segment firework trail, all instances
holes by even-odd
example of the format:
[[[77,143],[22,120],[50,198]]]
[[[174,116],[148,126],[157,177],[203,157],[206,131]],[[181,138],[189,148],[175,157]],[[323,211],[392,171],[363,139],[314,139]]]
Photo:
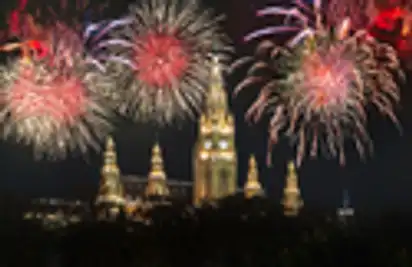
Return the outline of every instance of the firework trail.
[[[327,2],[325,15],[327,23],[330,25],[337,25],[342,22],[345,18],[350,18],[351,22],[351,28],[356,31],[374,27],[388,31],[396,31],[396,25],[400,20],[402,25],[399,35],[404,36],[408,34],[412,25],[411,22],[411,4],[406,1],[402,2],[402,1],[356,0],[346,0],[342,1],[336,0],[331,0]]]
[[[314,158],[320,153],[328,156],[337,157],[341,164],[345,164],[345,142],[351,140],[362,158],[372,147],[372,142],[366,129],[367,116],[364,105],[371,104],[397,124],[397,119],[393,111],[394,105],[400,99],[395,74],[401,74],[395,50],[391,46],[379,43],[364,31],[358,31],[350,36],[350,20],[346,19],[336,26],[324,24],[320,8],[321,2],[316,0],[312,8],[299,2],[297,7],[287,8],[275,6],[258,11],[258,15],[285,15],[285,24],[277,26],[270,26],[251,33],[245,37],[246,41],[259,38],[287,33],[293,36],[283,45],[278,45],[268,40],[261,41],[256,51],[255,57],[241,59],[233,65],[233,69],[251,60],[252,65],[245,80],[236,88],[236,93],[253,84],[263,85],[260,94],[248,112],[247,117],[258,120],[266,110],[271,114],[270,129],[270,145],[276,143],[283,132],[297,146],[297,165],[301,164],[303,159],[308,153]]]
[[[362,30],[368,27],[372,20],[376,15],[377,10],[376,9],[373,0],[331,0],[327,2],[325,17],[328,25],[337,25],[341,23],[345,18],[350,18],[351,22],[351,27],[353,31]]]
[[[221,55],[227,55],[229,48],[227,44],[226,36],[222,33],[218,24],[222,18],[213,16],[211,10],[205,10],[194,0],[189,0],[177,2],[158,0],[146,0],[140,4],[131,6],[130,13],[126,18],[101,24],[91,25],[86,33],[99,29],[99,32],[92,41],[95,45],[92,50],[93,58],[99,60],[95,63],[102,69],[110,68],[107,74],[113,76],[120,88],[125,88],[121,94],[121,104],[119,108],[122,112],[137,119],[152,120],[162,123],[167,123],[179,117],[192,116],[202,105],[209,77],[211,61],[211,52]],[[119,97],[118,92],[112,97]]]
[[[10,62],[7,66],[2,66],[0,70],[0,120],[2,124],[3,135],[6,139],[11,136],[16,137],[17,141],[33,146],[36,156],[47,156],[51,158],[65,158],[69,152],[78,151],[85,153],[89,147],[98,149],[98,141],[106,136],[110,130],[110,126],[107,120],[108,115],[107,106],[100,96],[101,91],[112,85],[102,74],[86,64],[82,38],[77,32],[63,24],[56,22],[54,27],[47,27],[48,40],[47,45],[48,54],[42,58],[31,58],[31,60],[18,60]]]

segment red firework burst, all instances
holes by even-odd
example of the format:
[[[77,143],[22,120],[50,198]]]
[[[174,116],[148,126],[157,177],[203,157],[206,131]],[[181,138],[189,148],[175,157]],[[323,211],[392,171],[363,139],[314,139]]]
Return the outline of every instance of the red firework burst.
[[[380,10],[378,14],[371,24],[369,30],[372,35],[379,40],[391,43],[395,47],[399,53],[400,57],[407,61],[412,57],[412,13],[408,7],[396,6],[391,6]]]
[[[189,57],[185,51],[184,44],[176,36],[156,33],[150,33],[139,41],[142,45],[135,50],[135,58],[136,65],[139,71],[136,73],[138,79],[154,87],[171,87],[176,79],[180,79],[182,77],[189,66]]]

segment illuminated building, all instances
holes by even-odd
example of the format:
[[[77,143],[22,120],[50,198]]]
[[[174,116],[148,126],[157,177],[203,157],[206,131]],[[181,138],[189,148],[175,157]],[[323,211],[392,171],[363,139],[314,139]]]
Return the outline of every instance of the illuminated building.
[[[155,197],[168,197],[167,201],[174,199],[193,201],[197,206],[205,201],[213,201],[237,193],[243,193],[243,188],[237,188],[237,154],[234,146],[235,132],[234,118],[229,110],[227,102],[227,95],[223,86],[222,70],[217,57],[214,57],[211,68],[210,79],[210,84],[207,94],[204,112],[200,115],[199,126],[199,135],[195,147],[193,158],[194,172],[193,181],[184,181],[168,176],[164,168],[160,145],[156,143],[152,149],[151,168],[148,175],[125,175],[121,173],[117,163],[117,155],[114,141],[111,137],[107,139],[98,193],[94,203],[99,219],[111,219],[116,217],[120,211],[124,211],[125,215],[134,220],[144,221],[145,212],[158,204],[168,204],[154,201]],[[250,173],[251,180],[247,186],[248,194],[257,194],[256,190],[252,188],[252,184],[257,178],[257,168],[251,168]],[[256,178],[251,177],[256,174]]]
[[[193,165],[194,173],[193,181],[185,181],[167,176],[163,168],[163,160],[160,154],[160,147],[153,148],[152,169],[148,176],[128,175],[122,175],[122,180],[126,194],[130,200],[145,197],[151,195],[157,195],[161,191],[161,195],[167,195],[173,198],[177,198],[187,200],[193,200],[195,204],[199,204],[203,201],[215,200],[244,190],[237,188],[237,157],[234,145],[234,141],[235,129],[233,116],[230,114],[227,103],[227,95],[223,86],[223,79],[219,62],[216,56],[211,67],[210,84],[207,94],[207,99],[204,111],[200,116],[199,127],[199,136],[195,146]],[[162,169],[162,171],[155,170],[155,168]],[[158,161],[154,165],[154,161]]]
[[[214,57],[210,77],[210,87],[207,96],[206,106],[204,111],[200,116],[198,140],[195,145],[194,156],[194,175],[193,196],[194,204],[198,205],[205,201],[210,201],[218,199],[234,194],[237,186],[237,156],[234,144],[235,132],[234,119],[228,108],[226,91],[223,86],[224,84],[221,67],[218,57]]]
[[[151,164],[151,168],[150,172],[148,176],[148,181],[146,189],[145,194],[148,197],[154,196],[165,197],[169,196],[170,193],[168,188],[166,179],[166,175],[163,164],[163,160],[160,147],[158,143],[153,146],[152,151]]]
[[[79,201],[69,201],[61,199],[56,199],[52,198],[48,199],[43,198],[35,200],[31,203],[31,210],[23,214],[23,220],[35,220],[41,222],[46,228],[50,229],[54,229],[64,227],[70,224],[74,224],[78,223],[82,221],[91,213],[90,208],[86,203]]]
[[[299,186],[298,183],[298,179],[295,166],[293,162],[288,162],[288,171],[285,184],[284,190],[284,194],[283,198],[282,203],[284,207],[284,216],[297,216],[300,210],[303,206],[303,200],[301,199]]]
[[[117,164],[117,155],[114,142],[112,138],[108,136],[106,143],[106,148],[104,153],[103,166],[101,170],[101,179],[98,194],[96,198],[96,206],[99,211],[103,217],[111,217],[116,215],[125,203],[123,185],[121,181],[121,173],[119,168]]]
[[[249,169],[247,177],[247,180],[244,186],[244,194],[246,199],[252,198],[258,196],[262,196],[263,192],[262,187],[259,181],[259,178],[257,165],[255,157],[252,155],[249,160]]]

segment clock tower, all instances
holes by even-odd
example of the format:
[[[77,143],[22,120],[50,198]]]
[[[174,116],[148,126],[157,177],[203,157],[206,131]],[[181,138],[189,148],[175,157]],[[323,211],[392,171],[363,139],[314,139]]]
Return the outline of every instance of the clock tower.
[[[224,88],[224,81],[222,75],[222,69],[217,56],[214,56],[212,63],[210,77],[210,85],[207,95],[206,107],[200,118],[199,127],[199,136],[195,146],[194,157],[194,204],[198,205],[205,201],[215,200],[235,193],[237,185],[237,157],[234,143],[235,133],[234,119],[228,108],[226,92]]]

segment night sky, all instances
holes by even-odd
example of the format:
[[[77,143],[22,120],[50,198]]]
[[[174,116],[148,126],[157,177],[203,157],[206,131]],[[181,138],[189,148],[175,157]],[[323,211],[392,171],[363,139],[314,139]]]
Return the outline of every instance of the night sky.
[[[370,212],[401,210],[412,210],[412,181],[411,177],[412,165],[411,111],[410,104],[412,100],[411,95],[407,90],[412,86],[405,85],[402,89],[402,104],[398,111],[403,127],[402,136],[390,122],[377,115],[372,115],[369,129],[375,142],[374,156],[362,163],[352,147],[347,149],[348,162],[344,168],[338,165],[337,160],[307,160],[299,171],[302,194],[306,205],[313,208],[332,208],[341,204],[342,189],[347,188],[350,193],[353,206],[359,210]],[[9,142],[0,144],[0,192],[25,196],[47,196],[72,198],[81,197],[90,197],[96,189],[99,177],[101,154],[91,154],[85,159],[78,155],[61,162],[33,161],[31,149]],[[195,122],[183,122],[179,125],[162,129],[146,124],[137,124],[122,118],[116,119],[117,129],[113,134],[117,143],[120,168],[124,174],[148,174],[150,150],[157,136],[162,146],[168,176],[182,180],[190,180],[192,171],[192,151],[196,136],[197,126]],[[294,153],[286,141],[273,148],[273,165],[270,169],[265,166],[267,139],[265,122],[255,126],[247,125],[243,119],[244,112],[258,91],[251,89],[230,102],[237,119],[237,130],[236,141],[238,149],[239,177],[239,185],[243,184],[248,166],[248,158],[251,153],[256,154],[260,167],[260,176],[268,194],[274,197],[280,198],[284,180],[286,164],[292,158]],[[217,12],[226,14],[227,18],[224,26],[236,45],[238,51],[236,57],[252,51],[241,42],[243,35],[261,24],[254,18],[255,9],[272,1],[228,0],[210,0],[206,2],[215,8]],[[116,0],[116,5],[110,5],[110,13],[105,16],[116,16],[126,9],[126,3]],[[229,93],[243,73],[228,78],[227,87]],[[1,10],[9,10],[14,7],[7,1],[3,1]],[[5,14],[0,14],[1,21],[5,21]]]

